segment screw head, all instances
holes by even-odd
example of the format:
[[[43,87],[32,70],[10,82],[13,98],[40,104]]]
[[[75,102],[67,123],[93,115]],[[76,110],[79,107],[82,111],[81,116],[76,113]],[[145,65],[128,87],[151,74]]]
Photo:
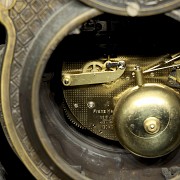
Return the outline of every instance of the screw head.
[[[89,109],[93,109],[95,107],[95,103],[93,101],[89,101],[87,104],[87,106]]]
[[[150,134],[154,134],[158,132],[160,129],[160,120],[158,118],[154,117],[151,117],[147,118],[144,122],[144,128],[146,132]]]
[[[64,77],[63,79],[63,83],[65,86],[69,86],[71,83],[70,77]]]

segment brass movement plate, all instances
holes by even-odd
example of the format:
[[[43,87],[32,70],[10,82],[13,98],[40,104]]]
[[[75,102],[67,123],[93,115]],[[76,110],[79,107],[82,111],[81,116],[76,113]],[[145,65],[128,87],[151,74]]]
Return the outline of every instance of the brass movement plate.
[[[110,83],[93,85],[86,85],[70,87],[63,87],[63,91],[65,100],[71,112],[78,121],[86,128],[96,134],[107,139],[113,140],[117,140],[117,138],[114,127],[114,122],[112,121],[112,117],[114,109],[114,104],[121,94],[123,92],[129,88],[136,86],[136,81],[135,77],[134,68],[137,64],[141,67],[143,71],[160,63],[160,62],[171,58],[171,57],[166,55],[159,57],[143,57],[133,56],[135,57],[127,56],[120,56],[115,59],[110,60],[122,61],[121,60],[126,62],[126,70],[122,76],[118,79]],[[144,79],[146,83],[158,83],[168,85],[168,76],[173,69],[166,69],[162,70],[144,74]],[[90,62],[85,62],[82,60],[77,62],[71,61],[66,60],[63,65],[62,73],[72,73],[77,72],[81,73],[85,64]],[[104,58],[97,61],[104,61]]]

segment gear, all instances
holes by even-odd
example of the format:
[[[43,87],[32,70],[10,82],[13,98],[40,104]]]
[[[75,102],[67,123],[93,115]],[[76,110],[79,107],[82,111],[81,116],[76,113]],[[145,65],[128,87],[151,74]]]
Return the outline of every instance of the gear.
[[[102,62],[98,61],[94,61],[86,63],[84,67],[83,68],[83,73],[90,72],[99,72],[103,70],[104,68],[104,64]]]
[[[65,99],[63,103],[63,108],[66,115],[69,121],[74,125],[81,129],[86,129],[76,118],[72,113],[66,104]]]
[[[120,94],[130,87],[136,86],[134,71],[134,68],[137,64],[141,66],[143,70],[153,66],[164,60],[162,56],[151,58],[153,57],[127,56],[118,56],[117,58],[113,58],[111,61],[107,61],[107,59],[102,59],[98,61],[94,61],[85,63],[84,61],[74,62],[65,61],[62,71],[63,72],[68,69],[70,74],[74,72],[74,69],[80,69],[84,71],[84,73],[91,72],[93,75],[93,71],[96,72],[109,71],[114,70],[111,68],[118,68],[114,65],[118,62],[122,60],[126,60],[127,69],[123,76],[116,81],[110,84],[96,84],[79,86],[67,87],[64,86],[63,90],[66,114],[68,118],[72,123],[81,128],[85,128],[88,130],[101,137],[112,140],[117,141],[117,136],[115,130],[114,124],[112,118],[113,117],[114,105],[119,97]],[[169,69],[165,69],[154,73],[146,73],[144,78],[147,83],[156,83],[163,84],[167,83],[168,77],[170,71]],[[111,64],[111,66],[107,66],[107,62]]]

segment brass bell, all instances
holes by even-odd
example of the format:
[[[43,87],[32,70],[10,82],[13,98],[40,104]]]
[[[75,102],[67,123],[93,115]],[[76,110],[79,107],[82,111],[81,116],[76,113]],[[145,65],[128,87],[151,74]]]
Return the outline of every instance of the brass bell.
[[[146,84],[140,83],[144,81],[139,81],[138,86],[129,89],[124,92],[119,99],[115,107],[113,116],[115,124],[116,133],[119,140],[122,145],[123,146],[134,154],[141,157],[152,158],[160,157],[165,155],[171,152],[177,148],[180,144],[180,137],[179,133],[180,127],[180,99],[179,94],[172,89],[164,85],[156,84]]]
[[[152,158],[159,157],[165,155],[169,153],[179,146],[180,142],[179,129],[180,131],[180,100],[179,96],[175,91],[168,87],[162,85],[154,84],[144,84],[142,87],[137,86],[124,92],[124,93],[119,100],[116,105],[114,112],[114,119],[117,136],[121,144],[130,151],[138,156]]]

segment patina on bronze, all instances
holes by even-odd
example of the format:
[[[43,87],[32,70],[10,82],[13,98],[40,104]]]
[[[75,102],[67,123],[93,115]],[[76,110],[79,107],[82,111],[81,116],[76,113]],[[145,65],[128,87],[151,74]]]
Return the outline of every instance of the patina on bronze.
[[[138,161],[133,158],[132,155],[125,150],[118,143],[118,147],[111,146],[111,143],[104,143],[105,140],[99,141],[88,136],[84,136],[68,124],[62,110],[60,111],[50,95],[50,90],[47,83],[41,84],[43,72],[52,52],[57,46],[62,39],[76,28],[81,26],[84,22],[102,13],[97,10],[84,5],[78,1],[74,0],[35,0],[31,1],[27,0],[7,1],[2,0],[0,7],[0,20],[7,30],[7,43],[3,52],[3,60],[1,76],[1,91],[3,118],[2,123],[12,146],[19,157],[26,166],[37,179],[90,179],[100,179],[104,178],[111,179],[119,177],[125,178],[131,177],[136,173],[139,179],[145,179],[149,174],[150,169],[148,169],[148,174],[144,173],[144,165],[140,165],[140,169],[132,170]],[[91,110],[95,105],[93,101],[88,101],[85,105]],[[132,70],[126,73],[124,80],[129,82],[129,76],[132,75]],[[146,134],[151,135],[145,131],[145,127],[149,127],[145,120],[143,127]],[[161,167],[155,167],[158,171],[158,176],[161,176]],[[132,4],[135,9],[140,9],[136,4]],[[124,83],[116,85],[118,89]],[[101,85],[108,88],[108,84]],[[130,81],[132,86],[136,85]],[[113,129],[113,139],[115,132]],[[172,162],[177,164],[177,160]],[[73,107],[77,107],[76,103]],[[131,5],[129,10],[131,11]],[[159,62],[155,61],[155,64]]]
[[[180,4],[179,0],[138,0],[134,1],[130,0],[80,0],[83,2],[91,6],[99,9],[106,12],[114,14],[129,16],[143,16],[159,14],[165,12],[169,11],[180,6]]]
[[[10,9],[15,5],[16,1],[17,0],[0,0],[0,7],[4,9]]]

